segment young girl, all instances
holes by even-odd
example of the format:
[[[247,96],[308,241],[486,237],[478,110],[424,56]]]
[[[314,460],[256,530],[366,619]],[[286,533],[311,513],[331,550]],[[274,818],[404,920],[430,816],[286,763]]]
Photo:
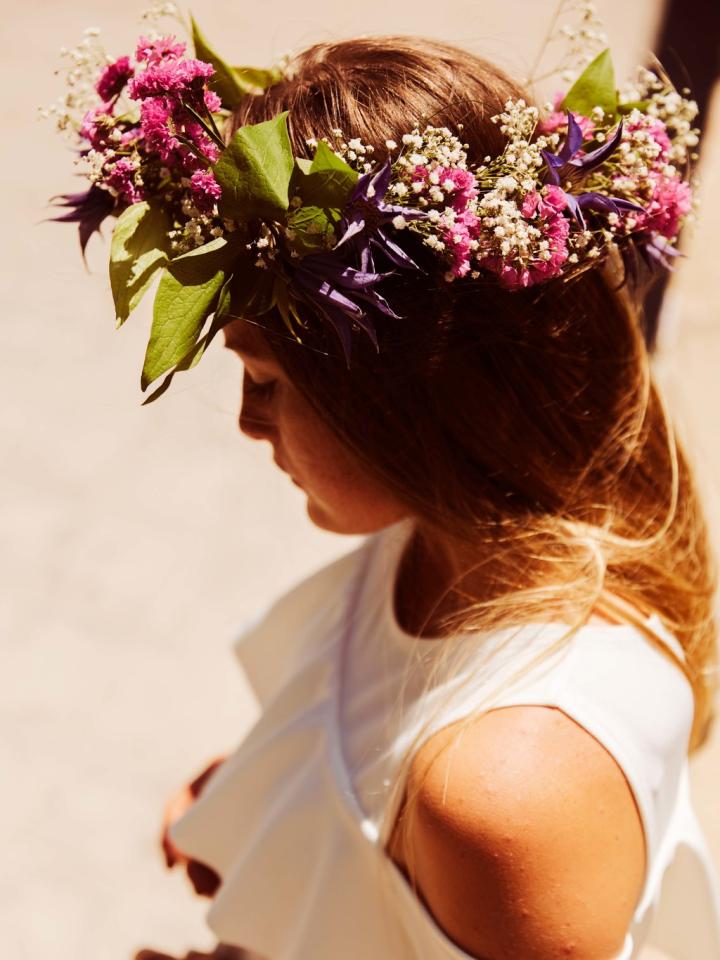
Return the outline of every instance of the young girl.
[[[634,205],[570,189],[593,160],[589,149],[576,160],[572,119],[566,118],[566,147],[545,159],[557,185],[523,203],[523,217],[555,224],[542,254],[524,275],[487,258],[483,270],[439,277],[431,262],[436,253],[377,190],[381,180],[363,180],[342,243],[358,240],[359,272],[333,273],[335,287],[306,269],[301,339],[288,335],[288,306],[281,301],[258,317],[230,308],[222,325],[226,344],[244,363],[240,431],[272,446],[275,462],[306,495],[308,515],[322,529],[366,536],[361,546],[303,581],[264,612],[239,638],[236,651],[263,708],[257,723],[233,754],[193,786],[194,802],[168,827],[167,858],[186,863],[197,890],[215,895],[207,920],[221,942],[271,960],[630,960],[650,941],[680,960],[718,960],[720,943],[715,876],[689,797],[687,755],[705,742],[711,726],[716,630],[713,618],[714,572],[697,491],[649,367],[638,288],[614,255],[592,258],[572,279],[561,275],[560,245],[570,228],[564,205],[573,203],[574,216],[610,210],[616,224]],[[382,157],[424,126],[458,132],[473,163],[523,162],[508,155],[506,129],[494,120],[527,95],[495,66],[445,43],[407,37],[377,37],[315,45],[300,55],[263,92],[243,97],[234,109],[230,132],[287,114],[293,153],[301,158],[323,138],[357,155]],[[433,182],[420,155],[411,158],[420,193],[460,190],[461,179]],[[678,221],[677,198],[657,201],[656,222]],[[351,292],[378,307],[370,329]],[[458,213],[458,258],[472,231]],[[383,269],[382,298],[366,286]],[[356,319],[346,330],[337,324],[340,307]],[[268,158],[259,168],[269,183],[277,169]],[[408,256],[420,270],[400,269]]]
[[[484,958],[618,960],[637,956],[670,875],[656,927],[658,945],[692,960],[720,957],[710,866],[688,801],[687,754],[706,739],[712,712],[708,669],[714,662],[713,579],[705,528],[692,477],[650,372],[639,310],[606,267],[590,269],[571,284],[546,284],[541,293],[389,279],[387,299],[406,320],[383,327],[381,351],[359,343],[350,370],[313,348],[312,334],[299,346],[272,312],[259,325],[240,318],[225,326],[226,344],[244,364],[240,428],[247,437],[271,443],[275,462],[306,493],[309,518],[327,531],[369,535],[362,547],[306,580],[284,597],[238,642],[238,653],[264,708],[257,725],[170,833],[173,844],[223,877],[208,922],[224,942],[250,947],[271,960],[338,958]],[[288,78],[243,103],[234,124],[259,123],[289,108],[294,148],[339,129],[380,151],[419,118],[462,131],[471,156],[501,153],[503,138],[490,119],[523,92],[490,64],[445,44],[404,37],[319,44],[297,57]]]

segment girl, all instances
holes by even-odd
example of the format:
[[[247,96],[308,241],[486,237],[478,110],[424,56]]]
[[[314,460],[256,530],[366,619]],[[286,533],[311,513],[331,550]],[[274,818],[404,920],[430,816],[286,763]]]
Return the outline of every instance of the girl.
[[[238,641],[237,651],[263,708],[259,722],[168,833],[173,856],[223,878],[207,920],[224,943],[250,948],[269,960],[484,958],[488,960],[629,960],[649,938],[675,956],[706,960],[720,956],[714,876],[688,797],[687,754],[708,739],[715,655],[714,571],[693,477],[650,370],[640,300],[610,259],[575,278],[512,291],[496,284],[444,284],[400,271],[386,279],[382,294],[403,319],[378,326],[381,349],[358,337],[350,367],[329,355],[323,326],[309,324],[299,345],[273,310],[258,323],[239,316],[224,327],[225,343],[244,363],[240,431],[272,446],[275,463],[306,493],[309,518],[324,530],[368,535],[360,548],[313,575],[275,603]],[[493,65],[447,44],[404,36],[317,44],[297,57],[282,80],[240,103],[232,126],[266,121],[287,109],[295,154],[313,138],[356,138],[377,155],[417,122],[461,131],[471,157],[497,157],[506,142],[491,118],[524,92]]]
[[[168,862],[185,862],[197,891],[215,895],[207,920],[221,941],[218,957],[246,948],[269,960],[631,960],[650,941],[682,960],[718,960],[720,929],[715,877],[688,793],[688,755],[709,737],[716,658],[715,574],[693,476],[650,370],[639,270],[629,253],[667,262],[690,198],[681,170],[695,137],[688,101],[651,84],[646,93],[618,101],[607,54],[600,55],[540,126],[524,92],[495,66],[445,43],[406,37],[378,37],[314,45],[279,73],[234,69],[212,54],[194,25],[197,60],[183,60],[185,46],[170,38],[141,38],[135,57],[106,62],[95,88],[102,102],[82,118],[92,189],[64,200],[84,242],[106,216],[116,214],[110,270],[119,321],[125,320],[157,269],[162,269],[142,383],[189,368],[218,330],[244,363],[241,432],[272,445],[275,463],[305,492],[310,519],[325,530],[366,536],[360,547],[301,582],[242,633],[236,649],[263,709],[257,723],[233,755],[194,781],[187,810],[172,809],[165,843]],[[215,124],[230,100],[233,108],[227,144]]]

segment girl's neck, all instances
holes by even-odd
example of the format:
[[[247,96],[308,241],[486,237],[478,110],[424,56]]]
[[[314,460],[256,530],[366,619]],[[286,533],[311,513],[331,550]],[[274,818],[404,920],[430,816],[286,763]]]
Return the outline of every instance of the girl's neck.
[[[511,560],[491,543],[484,554],[474,546],[415,522],[401,555],[395,580],[395,612],[398,623],[406,633],[423,638],[435,638],[453,634],[446,621],[473,605],[492,600],[518,572],[516,568],[506,569]],[[608,605],[602,596],[588,622],[620,623],[639,615],[632,605],[618,597],[608,596]],[[568,624],[575,619],[572,612],[568,612]]]

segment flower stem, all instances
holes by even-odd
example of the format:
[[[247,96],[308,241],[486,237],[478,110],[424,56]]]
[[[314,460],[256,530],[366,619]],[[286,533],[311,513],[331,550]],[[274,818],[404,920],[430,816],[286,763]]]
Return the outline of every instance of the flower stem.
[[[221,150],[225,150],[225,144],[215,126],[214,121],[212,127],[207,122],[203,117],[188,104],[184,103],[182,105],[200,125],[204,131],[208,136]]]

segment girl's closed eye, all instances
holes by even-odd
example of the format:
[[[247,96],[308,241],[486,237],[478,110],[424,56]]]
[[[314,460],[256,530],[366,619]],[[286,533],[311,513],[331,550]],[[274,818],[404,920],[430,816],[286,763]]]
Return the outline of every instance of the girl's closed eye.
[[[248,393],[268,400],[273,394],[277,383],[276,379],[270,378],[263,380],[253,378],[246,368],[244,372],[244,390]]]

